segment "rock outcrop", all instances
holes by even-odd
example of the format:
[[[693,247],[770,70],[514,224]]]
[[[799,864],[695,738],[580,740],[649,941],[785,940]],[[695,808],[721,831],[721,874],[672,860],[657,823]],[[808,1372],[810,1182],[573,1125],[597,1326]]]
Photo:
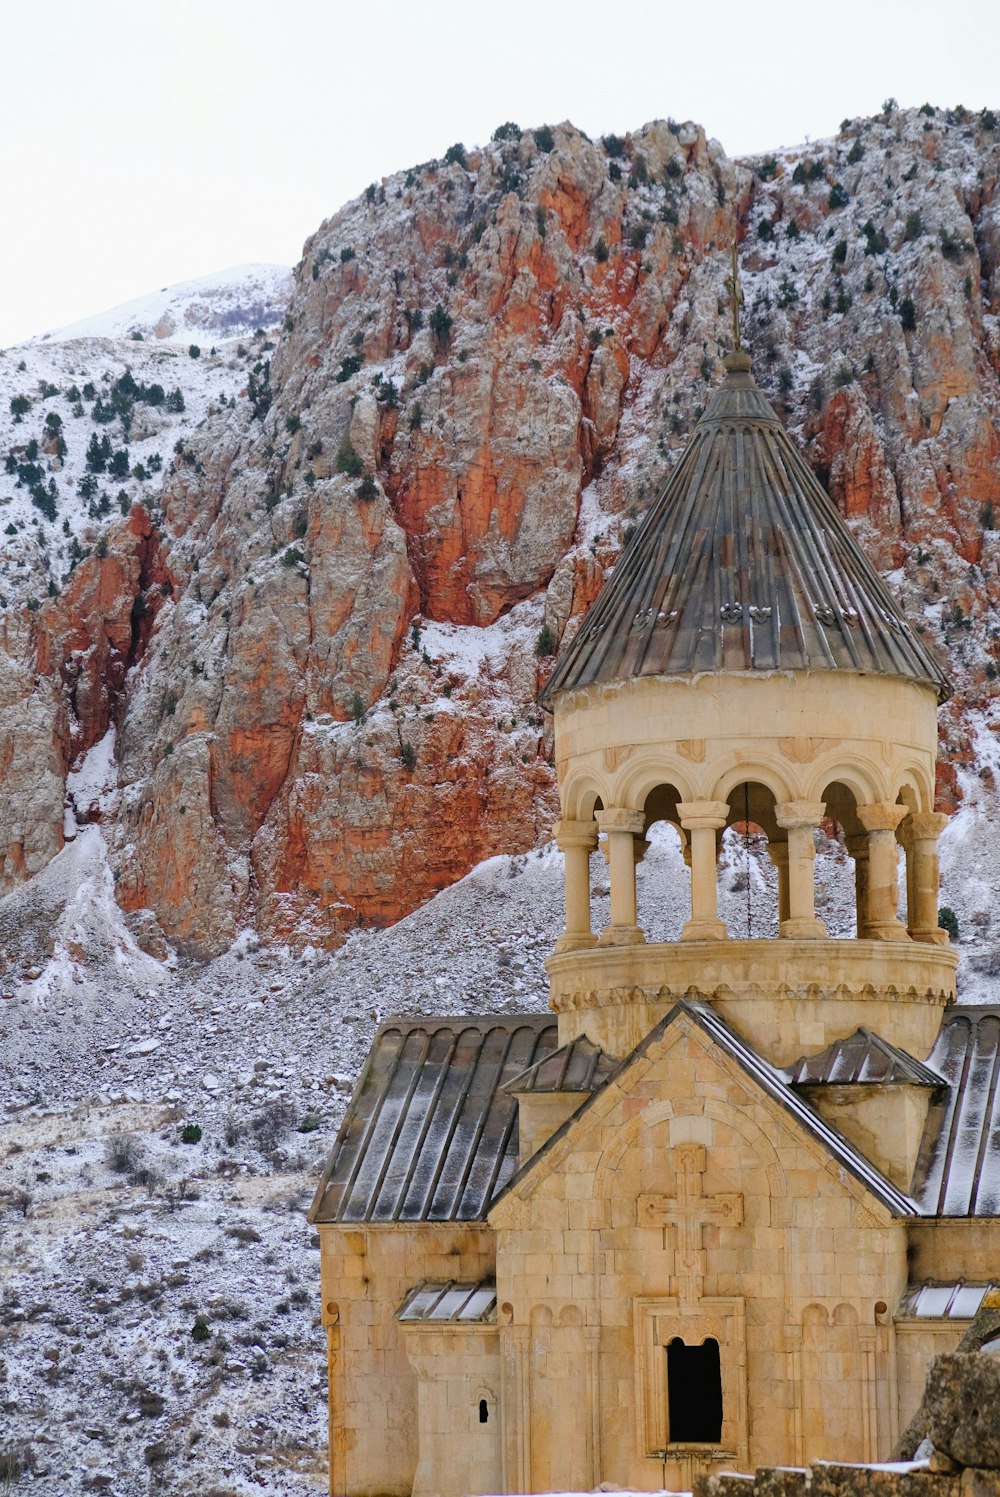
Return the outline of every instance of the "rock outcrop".
[[[947,654],[959,689],[943,720],[942,805],[957,803],[956,764],[972,762],[970,714],[988,709],[997,673],[992,603],[1000,578],[1000,215],[993,117],[911,110],[847,123],[834,141],[737,164],[697,126],[657,122],[624,138],[592,143],[570,125],[524,133],[508,127],[487,147],[389,176],[324,224],[306,245],[284,329],[268,364],[260,358],[236,407],[214,411],[173,460],[155,523],[133,514],[109,534],[107,557],[81,564],[67,588],[27,624],[3,615],[0,746],[21,819],[7,828],[7,883],[34,870],[60,846],[64,771],[112,719],[119,729],[121,800],[112,832],[119,899],[128,910],[152,909],[169,941],[193,956],[218,952],[249,922],[265,939],[335,943],[356,922],[388,923],[495,851],[521,851],[545,837],[556,807],[550,745],[534,700],[550,643],[568,637],[678,453],[729,348],[728,245],[740,241],[746,299],[744,327],[759,377],[929,642]]]

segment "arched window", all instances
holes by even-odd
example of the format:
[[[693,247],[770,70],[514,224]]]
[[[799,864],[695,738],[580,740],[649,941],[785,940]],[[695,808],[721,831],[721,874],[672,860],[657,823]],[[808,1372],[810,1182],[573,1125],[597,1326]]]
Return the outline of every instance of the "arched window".
[[[488,1404],[487,1399],[481,1398],[479,1401],[479,1424],[487,1424],[489,1415]]]
[[[719,1342],[709,1337],[700,1345],[688,1345],[678,1336],[666,1346],[669,1443],[674,1444],[717,1444],[721,1443],[723,1414],[721,1368]]]

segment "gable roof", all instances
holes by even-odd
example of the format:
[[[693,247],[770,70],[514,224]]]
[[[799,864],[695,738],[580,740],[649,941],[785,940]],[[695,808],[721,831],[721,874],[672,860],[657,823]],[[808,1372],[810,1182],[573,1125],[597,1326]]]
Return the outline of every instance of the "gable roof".
[[[1000,1216],[1000,1006],[953,1006],[946,1010],[929,1064],[945,1078],[947,1086],[931,1104],[914,1176],[913,1193],[927,1214],[947,1216]]]
[[[604,585],[539,699],[545,707],[563,690],[643,676],[688,676],[702,672],[754,672],[784,670],[838,670],[901,677],[933,685],[943,700],[951,691],[943,672],[910,627],[891,594],[753,380],[749,356],[741,351],[726,358],[726,378],[710,401],[678,463]]]
[[[834,1042],[813,1056],[802,1057],[782,1073],[792,1086],[821,1085],[909,1084],[931,1088],[942,1087],[944,1079],[924,1064],[862,1025],[851,1036]]]
[[[903,1193],[814,1110],[786,1081],[782,1072],[758,1055],[707,1003],[680,999],[608,1078],[606,1086],[623,1078],[629,1068],[665,1036],[669,1028],[685,1015],[776,1103],[780,1106],[895,1217],[919,1215],[918,1205]],[[509,1180],[504,1190],[495,1196],[492,1205],[516,1189],[534,1172],[541,1160],[574,1129],[578,1127],[601,1098],[604,1087],[589,1098]]]
[[[523,1016],[399,1019],[386,1021],[377,1032],[309,1212],[314,1223],[479,1220],[517,1164],[516,1101],[502,1086],[557,1046],[557,1025],[551,1015],[536,1014]]]

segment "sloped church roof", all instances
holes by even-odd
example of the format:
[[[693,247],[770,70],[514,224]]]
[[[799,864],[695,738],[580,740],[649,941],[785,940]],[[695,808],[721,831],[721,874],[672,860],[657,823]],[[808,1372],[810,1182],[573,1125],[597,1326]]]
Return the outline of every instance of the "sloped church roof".
[[[551,1014],[393,1019],[379,1028],[308,1215],[314,1223],[481,1221],[527,1161],[518,1159],[515,1092],[531,1088],[530,1069],[557,1060],[557,1029]],[[588,1099],[544,1148],[551,1147],[614,1078],[620,1078],[651,1040],[685,1013],[758,1085],[896,1215],[990,1217],[1000,1214],[1000,1143],[994,1121],[994,1101],[1000,1075],[1000,1007],[950,1007],[927,1068],[904,1056],[915,1077],[939,1082],[927,1120],[909,1197],[898,1190],[800,1094],[790,1072],[765,1062],[707,1003],[680,1001],[633,1053],[616,1065],[597,1066]],[[829,1049],[800,1063],[804,1075],[820,1074],[830,1059]]]
[[[901,677],[933,685],[942,700],[950,693],[946,677],[906,621],[894,599],[753,380],[750,357],[740,349],[726,359],[726,377],[709,404],[659,498],[654,502],[560,661],[540,700],[547,706],[563,690],[638,677],[783,670],[841,670]]]

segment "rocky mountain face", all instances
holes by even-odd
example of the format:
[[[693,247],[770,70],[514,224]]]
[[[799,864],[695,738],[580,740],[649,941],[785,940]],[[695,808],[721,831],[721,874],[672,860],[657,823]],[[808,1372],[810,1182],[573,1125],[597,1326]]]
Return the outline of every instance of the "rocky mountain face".
[[[224,394],[199,406],[200,424],[178,441],[156,494],[129,489],[121,514],[36,516],[9,541],[0,626],[0,758],[7,794],[0,809],[0,890],[42,868],[89,808],[64,802],[68,772],[115,728],[119,794],[105,820],[119,900],[145,938],[199,958],[222,952],[247,925],[266,941],[336,945],[352,925],[389,923],[493,853],[522,851],[544,839],[557,807],[547,725],[536,705],[537,688],[683,446],[730,349],[729,246],[739,241],[746,304],[742,323],[758,377],[925,637],[946,656],[957,690],[942,719],[941,803],[957,804],[956,765],[979,760],[987,777],[1000,621],[994,617],[1000,555],[1000,137],[993,116],[924,109],[847,122],[834,140],[736,163],[697,126],[660,122],[594,143],[569,125],[524,132],[504,125],[490,144],[388,176],[321,226],[305,247],[280,335],[215,352]],[[12,442],[41,441],[40,467],[64,460],[44,446],[50,397],[31,395]],[[84,401],[82,432],[108,430],[115,450],[127,437],[117,416],[98,429]]]

